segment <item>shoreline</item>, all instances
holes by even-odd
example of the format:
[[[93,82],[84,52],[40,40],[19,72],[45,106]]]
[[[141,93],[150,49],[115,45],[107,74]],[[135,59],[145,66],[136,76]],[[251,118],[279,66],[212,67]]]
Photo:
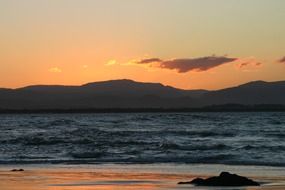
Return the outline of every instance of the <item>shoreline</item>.
[[[210,187],[196,187],[192,185],[176,185],[180,181],[188,181],[199,176],[203,178],[217,175],[223,171],[227,171],[248,177],[261,182],[262,187],[250,187],[246,188],[251,190],[260,189],[265,190],[270,189],[274,189],[278,190],[285,189],[285,167],[241,166],[217,165],[205,165],[201,164],[197,165],[187,164],[147,164],[149,165],[134,164],[130,165],[116,164],[82,165],[49,165],[0,165],[0,184],[1,190],[32,190],[36,189],[55,190],[104,189],[148,189],[152,190],[169,189],[177,190],[180,189],[215,189]],[[23,168],[25,172],[11,172],[12,169],[18,169]],[[240,190],[245,188],[234,188]],[[219,188],[219,190],[224,189],[228,188]]]

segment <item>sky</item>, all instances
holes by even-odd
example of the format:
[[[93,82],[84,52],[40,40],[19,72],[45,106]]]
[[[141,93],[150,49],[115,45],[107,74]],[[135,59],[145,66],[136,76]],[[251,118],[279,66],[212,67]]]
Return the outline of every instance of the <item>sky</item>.
[[[0,0],[0,87],[15,88],[37,84],[48,84],[79,85],[90,82],[118,79],[130,79],[143,82],[158,82],[163,84],[185,89],[219,89],[237,85],[251,81],[259,80],[272,81],[285,80],[285,0],[155,0],[9,0]]]

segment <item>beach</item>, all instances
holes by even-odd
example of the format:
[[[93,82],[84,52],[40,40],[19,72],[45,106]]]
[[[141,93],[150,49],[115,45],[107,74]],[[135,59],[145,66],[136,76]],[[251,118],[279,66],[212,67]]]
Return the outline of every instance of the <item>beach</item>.
[[[1,166],[0,171],[0,189],[5,190],[87,190],[91,189],[102,190],[110,189],[114,190],[127,189],[139,189],[160,190],[164,189],[177,190],[181,189],[216,190],[230,190],[253,190],[257,189],[266,190],[272,189],[277,190],[281,190],[285,189],[285,168],[281,167],[249,166],[210,165],[205,165],[199,164],[195,165],[187,164],[96,164],[92,165],[11,165]],[[196,187],[192,185],[178,185],[177,183],[181,181],[189,181],[197,177],[205,178],[213,175],[217,175],[222,171],[228,171],[249,177],[261,183],[261,187]],[[10,170],[22,168],[26,171],[20,172],[13,172]]]

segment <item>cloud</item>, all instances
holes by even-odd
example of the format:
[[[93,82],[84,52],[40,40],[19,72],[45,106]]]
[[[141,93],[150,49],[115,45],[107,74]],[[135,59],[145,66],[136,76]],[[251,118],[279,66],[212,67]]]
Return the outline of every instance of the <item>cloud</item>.
[[[281,63],[285,63],[285,56],[278,61]]]
[[[163,68],[174,69],[178,71],[179,73],[183,73],[194,70],[197,71],[206,71],[213,68],[223,64],[229,63],[234,61],[238,59],[234,58],[220,57],[211,56],[213,57],[206,57],[190,59],[176,59],[168,61],[165,61],[161,63],[161,67]]]
[[[260,66],[263,64],[260,62],[243,62],[239,64],[238,63],[238,67],[240,68],[249,67],[247,66],[256,67]]]
[[[104,65],[108,66],[111,66],[117,64],[117,61],[113,59],[111,60],[110,60]]]
[[[255,57],[248,57],[250,58],[245,58],[237,60],[240,62],[236,65],[238,69],[254,69],[259,67],[263,64],[262,63],[258,61]]]
[[[61,69],[57,67],[52,67],[54,68],[50,68],[49,71],[50,72],[57,73],[61,73],[63,71]]]
[[[150,58],[148,59],[143,59],[137,62],[139,64],[145,64],[157,62],[162,62],[162,60],[158,58]]]
[[[245,63],[241,63],[237,66],[240,68],[242,68],[247,66],[251,63],[249,62],[243,62]]]
[[[197,71],[201,72],[202,71],[206,71],[215,67],[232,62],[233,62],[239,59],[237,58],[230,58],[223,56],[206,56],[208,57],[192,58],[180,59],[166,60],[162,60],[158,58],[155,58],[143,59],[135,63],[140,64],[149,64],[152,66],[153,63],[159,63],[154,66],[156,67],[168,69],[175,70],[179,73],[185,73],[191,71]]]

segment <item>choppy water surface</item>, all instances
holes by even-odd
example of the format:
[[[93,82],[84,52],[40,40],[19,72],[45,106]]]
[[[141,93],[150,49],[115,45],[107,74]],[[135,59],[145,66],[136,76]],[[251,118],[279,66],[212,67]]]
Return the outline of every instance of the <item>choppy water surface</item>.
[[[29,163],[70,163],[74,164],[101,163],[201,163],[257,165],[285,166],[285,113],[133,113],[127,114],[56,114],[0,115],[0,164]]]

